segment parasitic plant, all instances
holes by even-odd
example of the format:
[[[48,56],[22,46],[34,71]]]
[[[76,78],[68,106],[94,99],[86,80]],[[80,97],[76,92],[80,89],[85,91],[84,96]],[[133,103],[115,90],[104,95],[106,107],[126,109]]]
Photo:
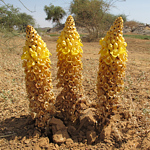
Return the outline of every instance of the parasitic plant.
[[[82,46],[83,46],[81,42],[80,37],[76,29],[73,17],[70,14],[67,19],[63,31],[62,31],[60,36],[57,41],[57,54],[58,58],[57,67],[58,67],[57,78],[59,80],[57,84],[57,88],[62,88],[61,92],[58,96],[56,101],[56,105],[57,109],[61,111],[65,119],[68,120],[75,121],[78,117],[82,108],[83,105],[87,103],[83,100],[84,98],[83,94],[82,77],[83,79],[82,72],[82,68],[83,70],[81,58],[83,51],[81,47]]]
[[[51,65],[50,67],[51,62],[49,58],[51,54],[48,49],[47,50],[46,44],[41,38],[37,32],[32,26],[28,25],[26,29],[26,40],[25,45],[23,48],[23,55],[22,53],[21,59],[23,59],[23,65],[25,74],[25,78],[27,94],[29,99],[29,107],[31,111],[31,115],[33,119],[36,119],[36,125],[39,127],[45,127],[53,115],[55,110],[54,103],[55,103],[55,99],[54,94],[52,90],[53,86],[52,87],[51,70],[50,72]]]
[[[101,125],[103,125],[107,124],[108,120],[111,116],[117,109],[119,103],[119,95],[117,94],[123,90],[124,86],[124,82],[123,80],[125,76],[125,72],[127,57],[127,53],[126,48],[127,44],[124,39],[123,36],[123,19],[120,17],[118,17],[110,28],[105,37],[100,40],[100,44],[101,46],[99,54],[100,54],[99,63],[99,69],[97,79],[97,85],[98,99],[97,104],[98,112],[100,116]]]

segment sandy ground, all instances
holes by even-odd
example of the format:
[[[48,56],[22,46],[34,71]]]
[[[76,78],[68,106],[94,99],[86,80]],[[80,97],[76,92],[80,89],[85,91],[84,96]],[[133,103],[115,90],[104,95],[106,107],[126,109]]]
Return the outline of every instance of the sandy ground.
[[[22,36],[10,38],[1,35],[0,52],[0,149],[4,150],[11,149],[39,150],[42,149],[57,150],[61,149],[66,150],[98,150],[117,149],[126,150],[137,149],[150,150],[150,127],[149,129],[150,121],[150,40],[143,40],[128,38],[126,38],[128,53],[128,58],[125,82],[125,90],[121,93],[122,101],[122,112],[115,122],[111,122],[104,130],[103,134],[99,134],[97,130],[96,133],[97,139],[91,144],[87,143],[86,134],[84,131],[80,130],[76,137],[71,136],[67,141],[62,144],[53,143],[52,135],[47,136],[38,129],[30,119],[27,96],[25,86],[24,73],[21,60],[22,48],[25,42],[25,38]],[[84,51],[82,60],[83,62],[83,77],[84,75],[83,83],[86,96],[92,101],[97,101],[96,81],[98,68],[99,50],[99,42],[90,42],[92,43],[83,42],[83,51]],[[56,38],[51,38],[44,35],[43,39],[46,43],[48,48],[52,54],[50,58],[52,62],[52,75],[55,97],[59,94],[60,90],[56,88],[57,61],[56,52]],[[67,125],[66,128],[70,128]]]

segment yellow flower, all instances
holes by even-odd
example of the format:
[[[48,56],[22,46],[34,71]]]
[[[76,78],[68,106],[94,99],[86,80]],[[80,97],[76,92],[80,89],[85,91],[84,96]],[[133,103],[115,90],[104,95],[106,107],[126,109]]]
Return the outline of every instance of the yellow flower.
[[[33,51],[30,47],[29,51],[32,58],[36,60],[38,57],[38,56],[37,52]]]
[[[69,53],[70,53],[70,49],[66,47],[63,49],[62,48],[62,53],[65,55]]]
[[[22,54],[21,59],[31,59],[31,57],[28,51],[26,51]]]
[[[113,49],[113,45],[111,43],[108,45],[108,48],[111,52]]]
[[[114,49],[117,49],[118,47],[118,43],[115,42],[114,45]]]
[[[115,49],[111,52],[110,53],[113,57],[117,57],[119,54],[119,50],[117,49]]]
[[[101,49],[99,53],[100,54],[102,55],[100,56],[105,56],[109,55],[109,53],[108,49]]]
[[[103,61],[108,65],[112,65],[110,64],[114,61],[112,59],[109,55],[105,57]]]
[[[101,124],[102,128],[104,126],[104,122],[111,116],[112,112],[116,111],[116,107],[119,102],[119,95],[117,95],[123,88],[124,83],[123,79],[125,75],[125,71],[127,58],[127,53],[126,46],[127,48],[127,43],[126,43],[122,33],[123,27],[123,19],[120,17],[118,17],[110,28],[105,37],[100,39],[99,43],[101,47],[99,52],[100,56],[99,61],[99,69],[97,79],[97,94],[98,98],[99,98],[97,102],[98,112],[100,116]],[[105,99],[103,98],[101,97],[105,97]]]
[[[31,58],[27,63],[27,67],[29,68],[35,65],[35,60],[34,62]]]
[[[46,44],[37,33],[37,32],[32,26],[28,25],[26,29],[26,40],[25,45],[23,48],[23,53],[20,59],[24,59],[22,67],[23,66],[25,70],[26,89],[27,93],[30,103],[29,102],[29,107],[31,111],[33,119],[36,119],[37,126],[39,127],[43,127],[47,126],[48,120],[50,120],[53,115],[55,111],[54,106],[55,100],[54,96],[50,96],[51,102],[49,102],[47,97],[46,96],[46,95],[50,95],[51,92],[53,87],[51,81],[51,73],[49,69],[51,68],[50,64],[51,62],[49,58],[51,54],[48,49],[47,50]],[[51,106],[53,107],[48,107]]]
[[[82,84],[82,66],[81,57],[82,57],[81,53],[83,53],[82,47],[83,45],[81,42],[80,36],[76,30],[74,20],[72,16],[68,16],[67,20],[66,21],[65,26],[57,42],[56,50],[58,58],[57,68],[58,66],[57,79],[59,80],[57,84],[57,87],[62,87],[62,90],[59,96],[59,98],[56,102],[56,106],[57,106],[59,110],[61,110],[63,115],[65,119],[68,119],[72,121],[76,120],[78,115],[77,116],[74,114],[75,110],[79,112],[81,111],[76,109],[79,109],[73,106],[79,98],[79,95],[83,95]],[[70,99],[67,99],[66,96],[69,92],[70,94]]]

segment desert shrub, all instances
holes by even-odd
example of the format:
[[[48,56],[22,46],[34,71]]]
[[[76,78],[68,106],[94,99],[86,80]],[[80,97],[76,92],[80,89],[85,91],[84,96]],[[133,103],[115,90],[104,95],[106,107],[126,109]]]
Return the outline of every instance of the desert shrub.
[[[0,31],[3,32],[7,31],[12,32],[10,31],[16,30],[20,32],[21,31],[23,31],[24,32],[27,25],[29,24],[34,26],[35,25],[35,21],[31,15],[27,15],[26,13],[21,13],[19,10],[19,8],[16,8],[12,5],[5,5],[0,7]]]
[[[49,6],[45,5],[44,8],[44,10],[47,16],[45,19],[46,20],[52,20],[53,23],[56,23],[56,26],[60,26],[60,24],[61,26],[60,21],[66,14],[65,10],[61,7],[59,6],[55,6],[51,4]]]
[[[130,21],[126,21],[124,25],[125,27],[130,28],[131,28],[131,31],[135,28],[139,26],[139,22],[132,20]]]
[[[79,26],[86,28],[89,34],[87,39],[88,41],[92,41],[100,37],[104,36],[105,33],[118,16],[108,13],[108,11],[113,4],[112,1],[107,2],[102,0],[73,0],[73,1],[70,6],[70,10],[71,14],[73,14],[74,17],[76,22],[76,25]],[[126,16],[124,15],[120,15],[123,16],[124,20],[126,20]]]

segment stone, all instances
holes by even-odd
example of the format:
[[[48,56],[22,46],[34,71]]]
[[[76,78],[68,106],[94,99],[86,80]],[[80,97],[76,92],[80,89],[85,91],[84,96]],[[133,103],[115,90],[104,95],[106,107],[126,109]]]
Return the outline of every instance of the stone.
[[[92,144],[94,141],[95,143],[95,141],[97,137],[96,132],[94,131],[87,131],[86,135],[87,137],[87,142],[88,144]]]
[[[43,148],[47,147],[48,143],[49,145],[49,139],[47,137],[43,137],[39,139],[39,146],[41,147],[45,147]]]
[[[122,133],[118,130],[116,126],[112,126],[112,130],[111,133],[113,137],[114,137],[117,142],[121,142],[122,140]]]
[[[68,146],[72,144],[73,142],[74,141],[70,138],[69,138],[67,139],[66,140],[66,145],[68,145]]]
[[[146,136],[142,142],[142,146],[143,144],[145,148],[146,146],[147,150],[150,148],[150,139],[149,141],[147,137]]]
[[[77,136],[73,136],[72,138],[74,142],[74,143],[78,143],[78,137]]]
[[[42,149],[38,146],[40,145],[35,145],[33,148],[33,150],[40,150]]]
[[[24,142],[25,144],[29,144],[30,140],[28,139],[27,138]]]
[[[58,144],[62,144],[62,143],[66,142],[66,139],[70,138],[68,133],[67,130],[66,126],[65,126],[61,120],[56,118],[52,118],[50,122],[49,121],[49,125],[53,126],[52,127],[53,139],[54,143]]]
[[[50,126],[51,124],[53,128],[53,132],[57,132],[55,131],[61,130],[66,128],[62,121],[60,119],[52,118],[50,122],[49,121]],[[54,131],[54,127],[55,125],[56,129]],[[56,133],[52,133],[54,134]]]
[[[111,133],[112,127],[111,129],[111,124],[110,124],[104,128],[103,129],[100,134],[100,139],[105,141],[105,142],[109,141],[107,140],[110,139]]]
[[[59,149],[59,145],[57,144],[55,144],[55,148],[58,149]]]
[[[78,134],[75,127],[70,125],[69,127],[68,125],[68,133],[72,136],[74,136]]]
[[[52,133],[54,134],[58,131],[56,127],[56,125],[52,125]]]
[[[34,130],[33,137],[38,138],[41,136],[41,132],[37,130]]]
[[[59,119],[53,117],[50,121],[49,124],[51,125],[55,125],[59,124],[60,125],[64,125],[62,121]]]
[[[82,142],[82,138],[80,136],[78,139],[79,142]]]
[[[47,150],[56,150],[54,143],[49,143]]]
[[[65,140],[69,138],[70,138],[68,134],[67,130],[61,130],[57,131],[53,136],[53,139],[54,143],[61,144],[67,141]]]
[[[26,137],[24,136],[21,141],[21,144],[22,142],[23,144],[26,139]],[[13,142],[12,140],[11,142]],[[11,144],[11,143],[10,142],[10,144]]]
[[[80,125],[78,129],[78,132],[83,126],[86,127],[91,126],[95,126],[97,122],[95,118],[96,110],[95,108],[89,108],[85,110],[84,110],[81,115],[79,119],[80,119]]]
[[[61,144],[65,142],[66,140],[65,136],[64,138],[61,131],[57,131],[53,136],[53,139],[54,143]]]

